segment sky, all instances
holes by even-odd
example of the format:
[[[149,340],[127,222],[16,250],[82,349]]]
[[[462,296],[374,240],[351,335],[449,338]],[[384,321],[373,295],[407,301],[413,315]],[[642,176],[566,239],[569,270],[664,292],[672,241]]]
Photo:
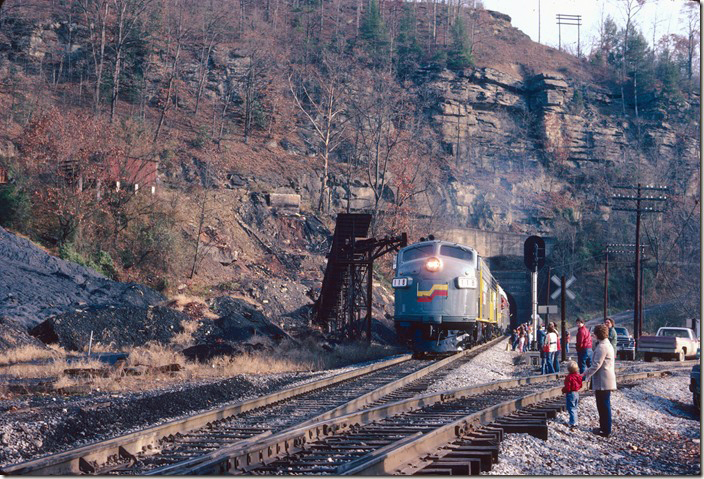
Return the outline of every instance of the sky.
[[[540,43],[557,48],[559,35],[556,20],[556,14],[581,15],[580,40],[582,54],[588,53],[597,36],[599,23],[610,14],[620,28],[625,25],[625,17],[622,7],[623,0],[481,0],[485,8],[507,14],[512,18],[512,25],[530,36],[532,40],[538,42],[538,7],[540,3]],[[668,33],[684,33],[685,29],[681,17],[681,11],[684,3],[691,0],[648,0],[636,17],[636,22],[652,48],[653,28],[655,23],[656,40]],[[577,26],[563,26],[561,36],[563,45],[576,54],[577,46]]]

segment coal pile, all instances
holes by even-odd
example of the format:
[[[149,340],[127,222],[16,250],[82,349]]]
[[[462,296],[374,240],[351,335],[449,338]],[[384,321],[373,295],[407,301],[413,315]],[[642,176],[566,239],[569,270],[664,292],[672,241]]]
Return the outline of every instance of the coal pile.
[[[28,334],[26,328],[20,325],[16,322],[5,318],[0,317],[0,351],[18,348],[25,346],[31,346],[44,347],[44,344],[40,341]]]
[[[27,327],[34,326],[50,316],[68,312],[85,306],[110,305],[142,308],[162,302],[166,299],[155,291],[145,286],[133,283],[122,283],[110,280],[90,269],[75,263],[69,262],[48,254],[27,240],[13,235],[0,227],[0,309],[0,316],[12,319]]]
[[[277,326],[270,322],[266,316],[244,300],[224,296],[214,299],[214,308],[221,317],[213,322],[214,326],[220,330],[215,334],[221,339],[234,342],[244,342],[255,336],[263,336],[271,339],[276,342],[288,337],[287,333]]]
[[[93,341],[113,345],[117,348],[142,345],[150,341],[168,343],[173,336],[182,331],[181,322],[190,319],[185,314],[166,307],[158,306],[145,308],[132,306],[119,307],[109,306],[92,306],[81,309],[51,317],[33,328],[28,333],[47,344],[57,343],[68,350],[79,351],[86,350],[93,330]]]

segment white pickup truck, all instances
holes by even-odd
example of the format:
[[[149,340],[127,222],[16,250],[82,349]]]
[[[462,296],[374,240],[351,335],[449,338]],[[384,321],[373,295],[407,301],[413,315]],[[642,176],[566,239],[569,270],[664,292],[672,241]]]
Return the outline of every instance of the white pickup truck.
[[[692,329],[679,327],[660,327],[655,336],[641,336],[637,344],[637,351],[643,354],[645,361],[652,361],[654,357],[667,358],[683,361],[688,356],[695,356],[699,348],[700,343],[695,332]]]

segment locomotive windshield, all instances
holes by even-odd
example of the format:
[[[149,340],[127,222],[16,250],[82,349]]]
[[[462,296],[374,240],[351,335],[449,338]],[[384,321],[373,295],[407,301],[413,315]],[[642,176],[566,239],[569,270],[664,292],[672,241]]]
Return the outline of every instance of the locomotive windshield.
[[[473,253],[467,250],[453,246],[442,245],[440,249],[440,255],[455,258],[466,261],[473,261]]]
[[[434,245],[424,245],[418,247],[407,250],[403,253],[402,260],[405,262],[427,257],[432,255],[434,250]]]

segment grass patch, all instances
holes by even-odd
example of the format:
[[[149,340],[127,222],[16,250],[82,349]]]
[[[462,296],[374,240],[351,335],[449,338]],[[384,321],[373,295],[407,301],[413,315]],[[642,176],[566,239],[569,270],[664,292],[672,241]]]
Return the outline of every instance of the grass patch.
[[[323,348],[312,339],[298,343],[287,341],[275,347],[267,337],[253,337],[248,344],[263,346],[262,350],[230,357],[215,358],[206,363],[189,362],[180,351],[183,345],[175,343],[167,345],[149,343],[131,350],[125,367],[134,375],[128,374],[120,367],[109,366],[96,360],[75,360],[68,364],[64,350],[45,350],[35,347],[17,348],[11,357],[7,352],[4,357],[5,363],[0,363],[0,375],[12,378],[56,378],[54,390],[74,386],[85,386],[88,390],[96,392],[116,392],[153,390],[187,381],[226,379],[240,374],[256,375],[333,369],[401,353],[397,348],[361,342],[339,345],[331,350]],[[106,377],[79,378],[65,374],[66,369],[98,369],[104,371]],[[184,339],[195,331],[198,321],[187,321]],[[164,372],[157,368],[175,364],[181,366],[178,371]],[[54,361],[28,362],[33,359],[50,359]]]
[[[66,356],[66,351],[57,346],[42,347],[34,345],[26,345],[7,350],[0,353],[0,366],[5,365],[10,365],[16,363],[36,361],[41,361],[41,360],[61,358]]]

